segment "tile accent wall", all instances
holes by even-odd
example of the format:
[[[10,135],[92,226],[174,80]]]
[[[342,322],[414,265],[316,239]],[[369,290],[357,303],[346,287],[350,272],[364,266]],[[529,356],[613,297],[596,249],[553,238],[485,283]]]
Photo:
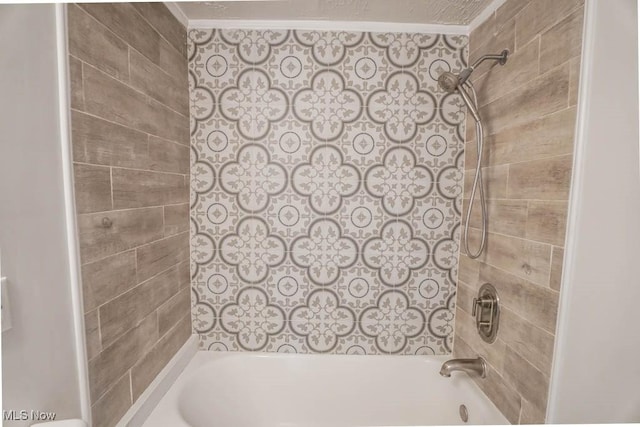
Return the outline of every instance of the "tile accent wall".
[[[472,79],[478,91],[481,106],[480,113],[486,123],[485,178],[488,200],[489,237],[486,253],[475,261],[461,254],[457,306],[454,356],[482,356],[490,363],[488,377],[477,382],[512,423],[544,423],[553,353],[571,172],[584,9],[582,0],[509,0],[470,35],[470,61],[483,54],[508,48],[512,53],[506,65],[491,68],[484,65],[475,72]],[[489,345],[479,339],[471,313],[471,302],[481,284],[489,281],[496,287],[502,302],[500,328],[497,341]],[[465,190],[469,192],[477,153],[473,125],[469,120],[467,127]],[[479,205],[470,223],[474,230],[473,244],[476,248],[479,240]]]
[[[201,348],[215,350],[358,354],[448,354],[451,350],[458,260],[463,177],[465,108],[458,95],[446,95],[437,86],[436,79],[443,70],[460,71],[466,64],[467,37],[420,34],[237,30],[190,30],[188,43],[191,99],[191,227],[194,330],[199,334]]]
[[[71,115],[76,203],[78,220],[93,426],[113,426],[139,396],[191,334],[188,224],[189,146],[186,31],[161,3],[68,4],[69,60],[71,79]]]

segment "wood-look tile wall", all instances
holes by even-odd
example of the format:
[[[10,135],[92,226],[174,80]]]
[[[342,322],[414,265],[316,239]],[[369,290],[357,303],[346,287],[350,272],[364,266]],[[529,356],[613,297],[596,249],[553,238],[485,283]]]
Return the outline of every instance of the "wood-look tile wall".
[[[189,196],[189,115],[186,47],[186,30],[161,3],[69,4],[68,20],[71,85],[72,135],[76,193],[91,396],[94,426],[114,426],[191,334],[189,276],[188,200]]]
[[[461,254],[459,272],[454,353],[458,357],[484,356],[489,365],[488,378],[476,381],[511,423],[544,423],[553,353],[571,172],[584,9],[583,0],[508,0],[491,17],[470,34],[470,64],[484,53],[497,53],[508,47],[511,53],[506,66],[483,64],[472,76],[481,106],[480,113],[485,124],[484,175],[488,206],[488,238],[486,252],[475,261]],[[498,290],[502,308],[498,338],[492,345],[481,340],[475,329],[475,322],[471,315],[471,301],[484,282],[491,282]],[[468,116],[465,161],[465,210],[468,201],[477,155],[474,124]],[[473,248],[479,244],[480,207],[476,202],[470,222]]]

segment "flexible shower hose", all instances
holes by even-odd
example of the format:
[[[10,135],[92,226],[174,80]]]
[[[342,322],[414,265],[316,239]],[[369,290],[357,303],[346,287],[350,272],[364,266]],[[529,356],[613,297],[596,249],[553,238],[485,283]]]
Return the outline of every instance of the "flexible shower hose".
[[[466,255],[472,259],[478,258],[484,250],[486,241],[487,229],[487,221],[486,202],[484,193],[481,164],[482,162],[484,137],[482,123],[479,117],[476,92],[471,82],[468,80],[462,84],[471,92],[473,99],[470,99],[463,87],[458,87],[463,99],[471,111],[476,123],[477,164],[466,213],[464,230],[463,231],[463,243]],[[476,194],[479,188],[479,192],[481,209],[481,240],[479,248],[475,253],[471,251],[469,245],[469,234],[470,220]]]

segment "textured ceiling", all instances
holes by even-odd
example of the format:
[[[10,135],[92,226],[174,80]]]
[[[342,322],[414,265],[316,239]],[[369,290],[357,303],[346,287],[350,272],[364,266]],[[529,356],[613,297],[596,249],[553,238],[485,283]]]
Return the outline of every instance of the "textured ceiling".
[[[387,22],[433,24],[467,25],[486,7],[490,4],[492,0],[264,0],[256,1],[181,2],[176,3],[189,20],[200,19],[239,19],[272,20],[322,20]]]

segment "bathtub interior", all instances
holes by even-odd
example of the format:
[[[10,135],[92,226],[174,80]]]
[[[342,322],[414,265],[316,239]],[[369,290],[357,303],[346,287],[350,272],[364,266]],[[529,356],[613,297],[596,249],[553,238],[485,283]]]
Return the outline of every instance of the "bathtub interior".
[[[460,406],[464,404],[469,414],[468,424],[509,424],[506,420],[466,374],[454,375],[450,378],[441,377],[438,373],[440,366],[447,358],[436,356],[409,356],[401,358],[382,356],[336,356],[279,354],[275,353],[223,353],[199,351],[146,421],[144,427],[219,427],[250,427],[414,426],[463,424],[459,414]]]

